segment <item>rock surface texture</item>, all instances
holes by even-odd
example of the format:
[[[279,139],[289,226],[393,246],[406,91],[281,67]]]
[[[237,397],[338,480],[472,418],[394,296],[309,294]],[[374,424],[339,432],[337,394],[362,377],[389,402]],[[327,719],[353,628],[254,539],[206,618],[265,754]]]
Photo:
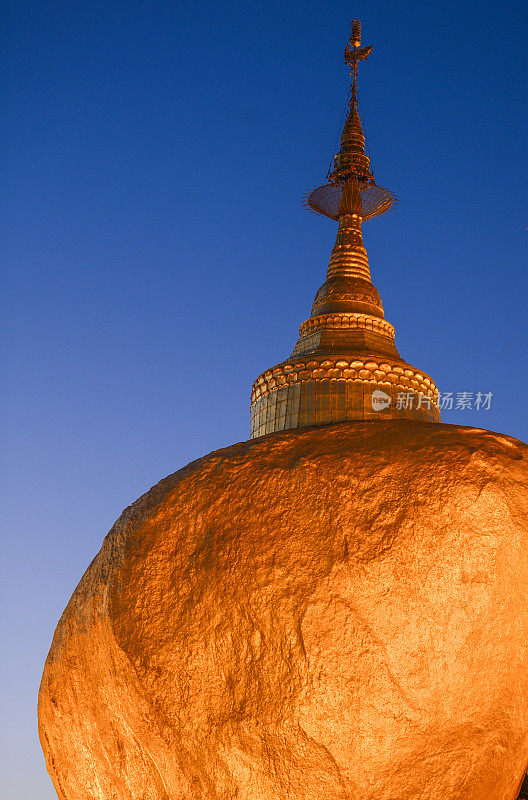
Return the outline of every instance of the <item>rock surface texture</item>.
[[[472,428],[414,422],[390,421],[347,423],[275,434],[211,453],[160,482],[123,513],[77,587],[59,623],[45,667],[39,699],[40,734],[49,770],[61,800],[470,800],[516,800],[528,761],[528,446],[508,437]]]

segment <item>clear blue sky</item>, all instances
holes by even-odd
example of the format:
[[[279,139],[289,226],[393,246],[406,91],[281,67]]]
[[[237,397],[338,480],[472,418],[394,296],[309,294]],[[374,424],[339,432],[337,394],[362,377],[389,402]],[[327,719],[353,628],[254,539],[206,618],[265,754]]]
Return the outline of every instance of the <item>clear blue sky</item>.
[[[3,113],[3,384],[2,703],[0,794],[8,800],[50,800],[55,797],[36,738],[36,692],[55,625],[75,585],[120,511],[160,478],[209,451],[249,437],[249,386],[261,370],[287,357],[324,275],[337,226],[304,210],[300,198],[324,179],[346,100],[347,80],[343,51],[352,17],[363,21],[363,42],[375,48],[359,79],[362,114],[376,180],[401,198],[397,212],[364,225],[372,272],[403,357],[432,374],[442,391],[494,392],[491,411],[444,413],[445,422],[481,426],[528,440],[527,399],[526,265],[527,217],[523,207],[526,172],[526,5],[516,2],[255,2],[19,2],[9,3],[4,18]]]

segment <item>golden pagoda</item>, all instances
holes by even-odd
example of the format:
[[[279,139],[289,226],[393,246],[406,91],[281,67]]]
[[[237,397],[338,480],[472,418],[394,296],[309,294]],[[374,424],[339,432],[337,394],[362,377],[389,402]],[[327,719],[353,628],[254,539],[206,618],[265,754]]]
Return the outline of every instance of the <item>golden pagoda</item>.
[[[60,800],[467,800],[520,800],[527,797],[528,733],[528,504],[528,446],[508,436],[461,425],[427,424],[439,421],[437,392],[430,378],[401,360],[370,273],[360,223],[393,208],[394,195],[374,183],[357,106],[357,66],[371,51],[360,47],[360,26],[355,20],[345,58],[352,71],[350,110],[328,182],[308,196],[310,208],[339,221],[338,233],[327,274],[290,359],[261,375],[254,386],[251,440],[213,451],[164,478],[121,513],[79,582],[57,626],[39,688],[39,734],[48,769]]]
[[[351,84],[349,110],[342,132],[339,152],[334,157],[333,168],[327,176],[327,183],[311,192],[306,201],[310,209],[338,221],[337,237],[330,259],[325,282],[317,292],[309,318],[301,324],[297,343],[288,359],[265,371],[254,381],[251,399],[251,438],[278,431],[348,420],[405,419],[439,422],[438,390],[429,376],[401,359],[395,344],[395,329],[385,318],[380,295],[372,282],[367,254],[362,238],[362,222],[392,210],[397,202],[394,194],[376,184],[365,149],[365,140],[358,107],[358,64],[370,55],[373,47],[361,47],[361,24],[355,19],[351,27],[351,36],[345,50],[345,63],[350,66]]]

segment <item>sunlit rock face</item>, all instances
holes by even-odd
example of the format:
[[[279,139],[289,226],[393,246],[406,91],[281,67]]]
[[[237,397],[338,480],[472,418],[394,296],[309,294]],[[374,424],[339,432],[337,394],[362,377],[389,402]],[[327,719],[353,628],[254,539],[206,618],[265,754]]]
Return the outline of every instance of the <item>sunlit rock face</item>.
[[[272,435],[217,451],[163,480],[123,513],[79,584],[59,624],[45,668],[40,695],[40,732],[48,766],[60,797],[69,800],[338,800],[515,800],[528,760],[528,446],[508,437],[470,428],[414,422],[348,423]]]

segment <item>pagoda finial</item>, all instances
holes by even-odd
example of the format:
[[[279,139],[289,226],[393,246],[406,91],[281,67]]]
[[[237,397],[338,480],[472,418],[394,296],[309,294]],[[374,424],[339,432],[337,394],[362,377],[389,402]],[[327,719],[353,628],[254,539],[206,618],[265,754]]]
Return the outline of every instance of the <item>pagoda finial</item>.
[[[327,175],[328,179],[331,183],[342,184],[349,179],[356,179],[362,189],[374,184],[374,176],[370,169],[370,161],[365,152],[365,138],[362,128],[358,104],[358,62],[367,59],[372,50],[372,46],[361,48],[361,24],[359,20],[353,20],[351,27],[351,36],[344,53],[345,63],[350,65],[350,73],[352,80],[349,103],[349,112],[342,133],[340,151],[334,158],[334,170]]]
[[[361,22],[353,19],[350,38],[344,53],[345,63],[350,65],[351,84],[348,114],[342,131],[339,151],[334,157],[333,167],[327,175],[328,183],[312,191],[306,200],[310,209],[336,220],[343,214],[355,213],[364,221],[389,211],[395,207],[397,200],[391,191],[376,185],[370,165],[370,160],[365,151],[365,138],[362,127],[358,104],[358,63],[367,59],[372,50],[372,46],[361,47]]]

